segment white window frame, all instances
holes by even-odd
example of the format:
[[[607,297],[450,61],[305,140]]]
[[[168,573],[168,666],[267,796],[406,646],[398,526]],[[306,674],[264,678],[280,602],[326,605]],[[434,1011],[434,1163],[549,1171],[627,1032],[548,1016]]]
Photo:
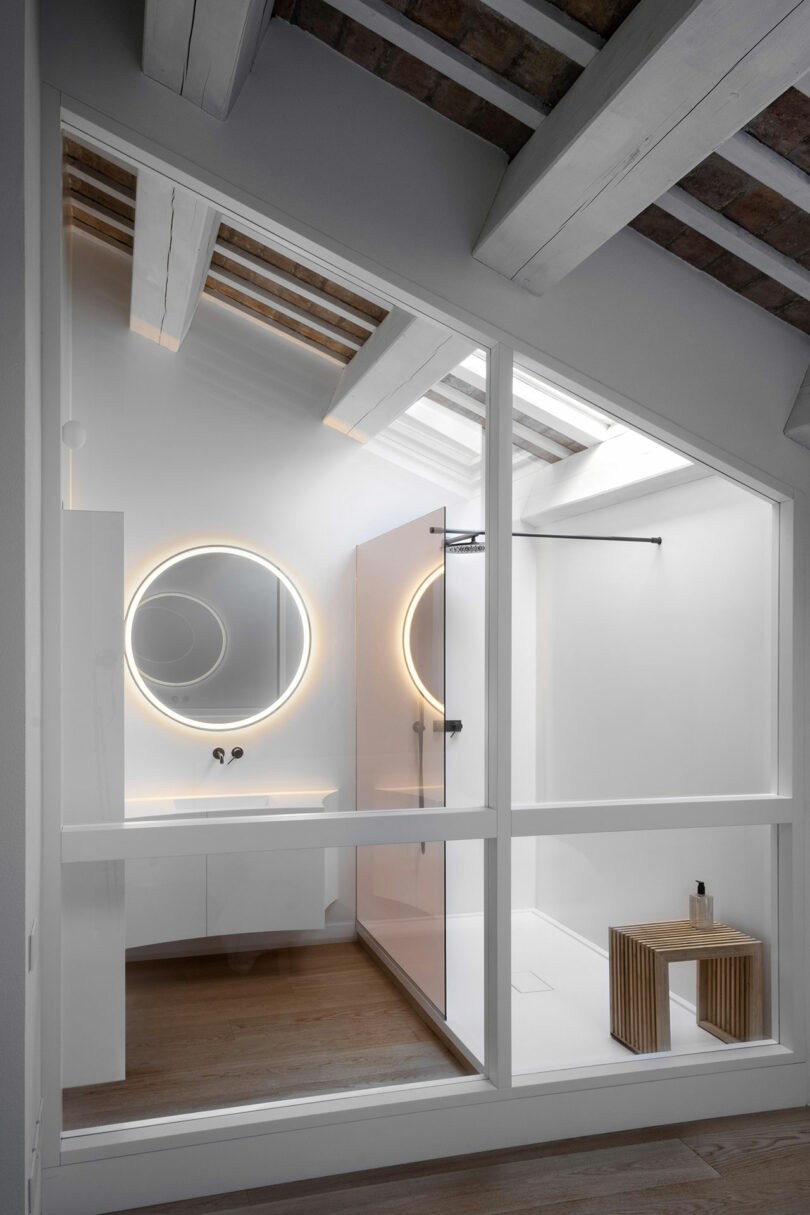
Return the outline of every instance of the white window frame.
[[[771,1067],[804,1061],[804,985],[791,977],[801,972],[800,940],[795,939],[802,891],[802,841],[802,777],[791,739],[803,736],[801,678],[794,678],[794,629],[806,616],[803,555],[793,536],[810,534],[803,496],[715,453],[696,448],[689,437],[641,419],[633,406],[583,378],[575,382],[553,365],[534,361],[535,368],[620,418],[700,459],[779,502],[778,757],[775,792],[767,795],[511,805],[511,414],[512,348],[456,321],[454,325],[489,350],[488,419],[486,453],[487,609],[487,805],[471,809],[305,814],[182,821],[169,820],[60,827],[59,679],[45,680],[44,773],[43,1043],[45,1103],[42,1159],[48,1171],[177,1148],[215,1144],[304,1127],[315,1128],[391,1115],[452,1109],[545,1094],[604,1089],[684,1076]],[[163,855],[400,843],[425,840],[482,839],[485,843],[485,1076],[410,1085],[149,1120],[117,1129],[61,1133],[60,878],[62,864]],[[778,867],[778,1045],[743,1047],[693,1056],[644,1059],[513,1079],[511,1056],[511,847],[512,837],[710,826],[731,827],[771,824]],[[63,113],[59,96],[46,87],[43,99],[43,210],[45,285],[44,438],[44,659],[46,671],[59,671],[61,644],[59,620],[59,522],[62,455],[58,440],[68,379],[68,344],[61,341],[66,290],[62,272],[61,125],[150,167],[167,168],[154,151],[135,148],[122,133],[107,133],[80,106]],[[258,228],[257,213],[247,204],[225,199],[211,187],[210,197],[225,214]],[[385,293],[413,309],[419,302],[389,287]],[[277,237],[286,229],[264,217],[264,229]],[[318,247],[301,239],[311,261]],[[341,261],[340,275],[352,277],[351,266]],[[175,168],[176,180],[194,180]]]

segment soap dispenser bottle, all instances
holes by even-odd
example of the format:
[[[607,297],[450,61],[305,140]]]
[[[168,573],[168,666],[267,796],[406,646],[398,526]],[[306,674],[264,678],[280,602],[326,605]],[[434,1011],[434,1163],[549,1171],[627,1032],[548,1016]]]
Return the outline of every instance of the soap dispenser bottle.
[[[697,893],[690,895],[689,906],[689,922],[696,929],[707,929],[712,927],[714,923],[713,908],[713,896],[706,894],[705,883],[701,880],[697,880]]]

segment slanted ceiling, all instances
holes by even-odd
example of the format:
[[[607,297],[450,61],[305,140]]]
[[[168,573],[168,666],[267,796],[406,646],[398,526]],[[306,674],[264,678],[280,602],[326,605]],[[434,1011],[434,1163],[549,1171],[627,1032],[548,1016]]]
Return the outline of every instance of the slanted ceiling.
[[[276,0],[274,16],[297,25],[355,63],[514,157],[637,5],[636,0],[446,0]],[[810,102],[801,83],[780,96],[739,133],[687,173],[659,202],[645,208],[630,224],[635,230],[789,324],[810,334]],[[794,178],[787,192],[780,171],[787,168]]]
[[[277,249],[222,223],[219,228],[205,285],[206,295],[243,313],[279,334],[345,366],[387,316],[387,310]],[[135,173],[72,138],[63,139],[64,213],[69,224],[132,255],[135,240],[137,183]]]
[[[322,0],[276,0],[273,15],[299,26],[356,63],[513,156],[529,139],[534,128],[457,80],[363,24],[362,16],[355,18]],[[495,9],[521,10],[521,5],[487,5],[478,0],[389,0],[381,5],[395,11],[420,30],[441,40],[486,71],[534,99],[541,115],[557,104],[582,71],[582,64]],[[596,46],[615,31],[640,0],[543,0],[541,7],[561,12],[593,35]]]

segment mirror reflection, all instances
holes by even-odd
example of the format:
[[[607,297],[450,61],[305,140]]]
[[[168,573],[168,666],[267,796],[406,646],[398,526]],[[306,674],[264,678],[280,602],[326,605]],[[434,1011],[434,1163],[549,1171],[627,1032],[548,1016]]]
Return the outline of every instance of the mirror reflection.
[[[420,693],[437,712],[444,714],[444,626],[445,618],[444,595],[444,564],[431,572],[416,589],[408,607],[403,628],[403,647],[406,665],[412,680]]]
[[[127,612],[126,650],[129,669],[138,688],[155,707],[182,723],[207,730],[248,725],[273,713],[291,696],[304,674],[310,651],[310,626],[301,596],[288,577],[268,560],[247,550],[226,546],[205,546],[174,555],[156,567],[138,589]]]

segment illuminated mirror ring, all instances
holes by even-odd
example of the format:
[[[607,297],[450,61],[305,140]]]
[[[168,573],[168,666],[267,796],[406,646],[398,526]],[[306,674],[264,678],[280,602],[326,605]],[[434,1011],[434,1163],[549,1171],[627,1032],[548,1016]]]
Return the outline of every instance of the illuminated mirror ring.
[[[220,615],[212,606],[196,595],[174,591],[172,592],[162,592],[142,599],[139,605],[141,609],[154,607],[160,599],[183,600],[197,604],[203,611],[211,617],[219,631],[220,639],[219,651],[210,665],[200,674],[186,680],[168,679],[160,679],[154,674],[149,676],[151,682],[168,687],[188,687],[201,682],[212,674],[219,667],[226,653],[227,641],[225,626]],[[194,632],[185,620],[189,630],[190,638],[187,650],[176,657],[180,660],[187,657],[194,647]],[[133,640],[133,652],[136,663],[143,663],[144,655],[137,651],[137,643]],[[164,605],[160,605],[165,611],[172,612],[176,610]]]
[[[438,712],[444,715],[445,705],[429,691],[420,675],[413,655],[412,634],[414,619],[418,608],[424,597],[437,580],[444,575],[444,565],[442,564],[432,571],[419,585],[413,595],[407,609],[403,626],[402,643],[405,662],[409,674],[420,695]]]
[[[125,616],[125,652],[128,670],[139,691],[153,707],[176,722],[197,729],[215,731],[244,728],[271,716],[287,702],[301,683],[311,655],[312,631],[304,600],[293,582],[277,565],[257,553],[231,545],[200,545],[174,554],[156,566],[136,589]],[[211,625],[211,659],[204,674],[192,680],[166,679],[140,669],[132,636],[138,609],[165,594],[199,605]],[[158,638],[154,653],[161,653],[164,665],[181,662],[188,652],[186,638],[175,630],[178,652],[172,652],[171,640]],[[167,704],[167,691],[174,687],[188,691],[182,698],[183,712],[174,706],[180,702],[176,695]],[[174,613],[193,630],[194,624]],[[214,698],[213,710],[204,697]],[[183,572],[177,567],[188,562]]]

